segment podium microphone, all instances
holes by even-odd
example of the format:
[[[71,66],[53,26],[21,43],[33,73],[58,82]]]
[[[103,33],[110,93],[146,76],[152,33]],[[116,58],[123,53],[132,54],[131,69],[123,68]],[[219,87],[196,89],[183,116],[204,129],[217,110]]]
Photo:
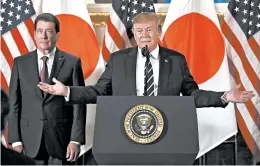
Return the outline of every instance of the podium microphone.
[[[145,47],[144,46],[141,50],[142,55],[145,57],[146,57],[145,67],[146,66],[148,66],[148,62],[149,60],[148,59],[150,54],[148,48],[148,47],[146,44]],[[147,85],[147,80],[146,79],[148,78],[144,77],[144,91],[143,95],[146,96],[147,96],[146,88],[147,89],[148,88]],[[145,75],[149,74],[148,73],[148,69],[146,67],[145,69]]]
[[[145,47],[144,46],[141,50],[142,55],[148,58],[150,53],[149,52],[148,46],[146,44]]]

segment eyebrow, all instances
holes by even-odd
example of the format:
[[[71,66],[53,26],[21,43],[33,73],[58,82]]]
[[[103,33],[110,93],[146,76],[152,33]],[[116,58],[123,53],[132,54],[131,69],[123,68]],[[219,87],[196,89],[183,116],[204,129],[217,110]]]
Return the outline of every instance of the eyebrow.
[[[152,26],[150,26],[146,28],[145,29],[152,28]],[[135,28],[138,29],[143,29],[145,28]]]

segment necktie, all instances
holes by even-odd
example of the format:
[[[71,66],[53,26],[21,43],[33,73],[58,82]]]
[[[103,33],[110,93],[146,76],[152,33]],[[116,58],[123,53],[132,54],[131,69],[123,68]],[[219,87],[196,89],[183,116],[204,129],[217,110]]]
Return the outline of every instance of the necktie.
[[[41,70],[40,75],[41,82],[47,83],[48,81],[48,74],[47,61],[48,57],[47,56],[43,56],[41,59],[43,60],[43,65]]]
[[[147,56],[146,57],[145,69],[144,76],[145,74],[144,79],[145,83],[144,90],[144,95],[147,96],[154,96],[154,89],[155,91],[154,82],[153,70],[152,65],[150,59],[151,55],[150,54]]]

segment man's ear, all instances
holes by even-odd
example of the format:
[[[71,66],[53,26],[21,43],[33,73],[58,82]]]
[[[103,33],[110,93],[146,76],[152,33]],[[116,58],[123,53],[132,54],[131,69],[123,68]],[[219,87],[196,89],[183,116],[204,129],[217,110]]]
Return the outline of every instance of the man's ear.
[[[36,41],[36,29],[34,32],[34,41]]]
[[[60,36],[60,32],[59,31],[56,35],[56,42],[58,40]]]
[[[158,33],[158,38],[160,39],[162,34],[160,29]]]

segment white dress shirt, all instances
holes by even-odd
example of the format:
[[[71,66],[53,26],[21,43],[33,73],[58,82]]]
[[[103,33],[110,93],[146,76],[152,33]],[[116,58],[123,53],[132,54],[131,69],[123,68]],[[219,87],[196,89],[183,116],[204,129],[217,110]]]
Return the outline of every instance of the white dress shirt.
[[[43,66],[43,60],[41,59],[43,56],[47,56],[48,58],[46,64],[47,62],[48,74],[49,78],[50,76],[54,60],[54,56],[56,51],[56,47],[54,47],[54,48],[50,53],[45,55],[37,49],[37,54],[38,66],[39,76]]]
[[[143,96],[144,90],[144,71],[146,59],[147,58],[143,56],[139,47],[138,49],[137,57],[136,74],[136,86],[137,96]],[[159,75],[159,47],[157,44],[157,47],[149,54],[151,54],[150,61],[152,65],[154,79],[154,83],[155,91],[154,95],[157,96],[158,87]]]
[[[43,66],[43,60],[41,59],[43,56],[47,56],[48,58],[46,64],[47,62],[48,74],[49,78],[50,76],[54,60],[55,53],[56,51],[56,47],[54,47],[54,48],[50,53],[45,55],[37,49],[37,54],[38,66],[39,76]],[[21,143],[23,142],[15,142],[11,144],[13,145],[11,146],[15,147],[23,144]],[[78,142],[72,141],[70,142],[74,143],[79,144]]]
[[[137,96],[143,96],[144,90],[144,70],[146,59],[147,58],[143,56],[139,47],[138,49],[137,57],[136,74],[136,86]],[[157,47],[149,54],[153,55],[150,57],[150,59],[153,69],[154,81],[155,91],[154,95],[157,96],[158,87],[159,75],[159,47],[157,44]],[[71,88],[67,87],[68,90],[67,95],[65,98],[66,101],[69,102],[70,93],[70,89]]]

